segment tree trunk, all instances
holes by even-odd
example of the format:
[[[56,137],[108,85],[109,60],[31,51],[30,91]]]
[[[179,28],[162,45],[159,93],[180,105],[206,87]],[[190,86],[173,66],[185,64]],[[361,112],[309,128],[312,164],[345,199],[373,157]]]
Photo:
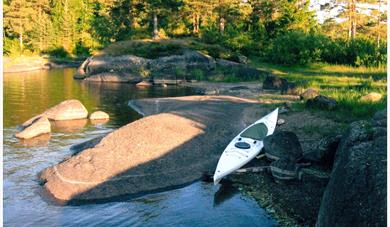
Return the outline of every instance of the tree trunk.
[[[196,28],[196,14],[193,14],[193,33],[197,33]]]
[[[220,34],[223,34],[224,33],[225,25],[225,19],[222,17],[221,16],[219,26]]]
[[[356,35],[356,12],[355,0],[350,0],[348,4],[349,4],[349,31],[348,38],[350,39],[354,39]]]
[[[158,24],[157,15],[155,11],[153,14],[153,39],[157,39],[159,38],[158,31],[158,26],[157,26]]]
[[[199,30],[200,24],[200,16],[198,13],[196,16],[196,33],[199,33],[200,28]]]
[[[381,4],[381,0],[379,0],[378,16],[377,25],[377,46],[379,49],[380,45],[380,30],[381,14],[381,10],[380,12]]]

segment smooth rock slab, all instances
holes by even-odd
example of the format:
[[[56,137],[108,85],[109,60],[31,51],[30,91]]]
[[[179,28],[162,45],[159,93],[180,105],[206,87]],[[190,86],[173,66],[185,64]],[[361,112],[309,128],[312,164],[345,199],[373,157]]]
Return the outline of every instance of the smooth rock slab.
[[[124,195],[138,195],[142,193],[176,187],[190,183],[201,178],[204,172],[213,172],[221,153],[232,138],[246,126],[242,120],[243,111],[248,107],[259,106],[256,101],[226,96],[190,96],[186,97],[132,100],[129,104],[146,117],[126,125],[104,137],[95,147],[87,149],[65,161],[43,171],[40,176],[46,190],[58,200],[72,203],[85,202],[117,198]]]
[[[20,139],[30,139],[37,136],[51,132],[51,125],[48,119],[44,116],[34,120],[29,126],[22,131],[16,134],[15,136]]]

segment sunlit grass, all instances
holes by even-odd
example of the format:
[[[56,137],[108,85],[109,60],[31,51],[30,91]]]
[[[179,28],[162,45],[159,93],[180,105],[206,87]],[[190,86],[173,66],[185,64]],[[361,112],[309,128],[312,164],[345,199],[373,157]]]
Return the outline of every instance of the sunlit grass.
[[[272,72],[274,74],[287,79],[297,84],[299,90],[303,90],[309,88],[314,88],[319,90],[321,94],[333,98],[338,102],[338,108],[334,111],[317,111],[331,118],[343,121],[350,120],[362,119],[371,117],[375,112],[386,107],[387,93],[387,72],[385,67],[376,68],[358,67],[354,67],[342,65],[332,65],[320,63],[303,66],[297,66],[289,67],[270,64],[260,62],[256,59],[252,59],[252,66]],[[371,92],[376,92],[382,94],[383,98],[377,102],[366,102],[359,100],[363,96]],[[297,104],[297,108],[304,108],[304,103]]]

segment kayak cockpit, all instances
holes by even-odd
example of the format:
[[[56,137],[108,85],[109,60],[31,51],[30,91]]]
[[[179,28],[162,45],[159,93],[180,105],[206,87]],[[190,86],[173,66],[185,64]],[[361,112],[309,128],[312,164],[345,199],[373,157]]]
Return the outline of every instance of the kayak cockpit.
[[[268,127],[263,123],[258,123],[248,128],[243,132],[240,135],[241,137],[246,138],[250,138],[250,139],[262,141],[267,135],[268,133]]]

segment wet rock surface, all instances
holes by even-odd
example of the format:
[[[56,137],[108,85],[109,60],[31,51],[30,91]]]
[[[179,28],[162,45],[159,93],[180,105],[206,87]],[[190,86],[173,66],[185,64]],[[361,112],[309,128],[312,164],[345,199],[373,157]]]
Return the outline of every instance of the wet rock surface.
[[[55,199],[65,202],[80,202],[110,199],[129,194],[136,194],[180,186],[201,178],[204,172],[213,171],[218,161],[221,152],[235,135],[246,126],[242,122],[241,112],[249,106],[258,105],[256,101],[226,96],[191,96],[187,97],[134,100],[130,103],[145,117],[120,128],[104,137],[101,141],[92,148],[87,149],[59,164],[44,170],[40,176],[45,188]]]
[[[16,134],[15,136],[20,139],[30,139],[37,136],[51,132],[51,125],[47,117],[43,116],[41,117],[36,119],[22,131]]]

